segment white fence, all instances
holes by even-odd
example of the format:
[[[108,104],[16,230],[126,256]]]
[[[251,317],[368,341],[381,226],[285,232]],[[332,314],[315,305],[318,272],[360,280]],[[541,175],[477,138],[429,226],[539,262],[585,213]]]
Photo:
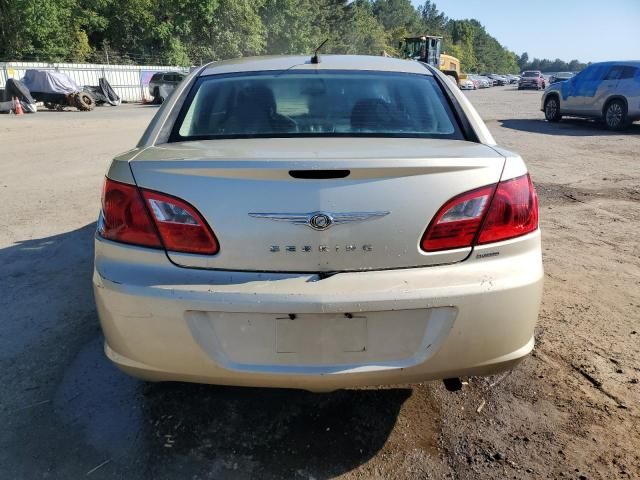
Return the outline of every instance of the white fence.
[[[4,88],[7,78],[21,79],[27,69],[51,70],[63,72],[73,79],[79,86],[90,85],[98,85],[98,78],[105,77],[123,101],[138,102],[151,99],[148,90],[148,83],[153,73],[161,71],[174,71],[187,72],[183,68],[172,66],[156,66],[114,65],[34,62],[9,62],[0,64],[0,88]]]

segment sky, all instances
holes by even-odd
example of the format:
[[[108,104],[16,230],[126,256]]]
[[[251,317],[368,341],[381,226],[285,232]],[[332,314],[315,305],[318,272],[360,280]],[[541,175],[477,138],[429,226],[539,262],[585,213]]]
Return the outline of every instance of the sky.
[[[536,0],[530,3],[519,0],[435,0],[438,9],[453,19],[475,18],[483,24],[488,33],[509,49],[519,54],[526,51],[531,59],[535,57],[552,59],[559,58],[566,61],[577,59],[584,62],[593,62],[609,60],[640,60],[640,0]],[[415,6],[423,5],[424,0],[411,0]]]

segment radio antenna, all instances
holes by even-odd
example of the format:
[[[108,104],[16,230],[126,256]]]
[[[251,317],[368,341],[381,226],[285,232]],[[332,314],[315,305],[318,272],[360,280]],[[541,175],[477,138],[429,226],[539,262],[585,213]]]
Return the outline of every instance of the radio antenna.
[[[314,54],[311,58],[311,63],[314,64],[318,64],[320,63],[319,52],[322,47],[327,43],[329,39],[327,38],[315,49]]]

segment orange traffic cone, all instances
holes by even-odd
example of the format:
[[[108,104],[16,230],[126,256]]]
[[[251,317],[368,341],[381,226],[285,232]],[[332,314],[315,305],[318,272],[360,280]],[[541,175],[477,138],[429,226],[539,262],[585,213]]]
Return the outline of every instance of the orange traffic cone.
[[[16,102],[15,113],[17,115],[23,115],[24,113],[20,100],[14,97],[14,102]]]

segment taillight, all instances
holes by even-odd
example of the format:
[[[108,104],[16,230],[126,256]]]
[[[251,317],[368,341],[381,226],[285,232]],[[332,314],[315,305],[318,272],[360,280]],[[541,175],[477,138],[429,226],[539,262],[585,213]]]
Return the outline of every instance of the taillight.
[[[538,226],[538,203],[535,190],[528,174],[520,177],[470,191],[453,198],[440,209],[422,237],[421,246],[424,251],[438,251],[472,246],[475,242],[479,244],[491,243],[517,237],[536,230]]]
[[[156,248],[162,248],[160,240],[148,214],[142,198],[136,186],[113,181],[107,178],[103,186],[102,203],[103,219],[99,227],[99,234],[103,237],[114,241]]]
[[[103,190],[103,220],[99,228],[100,235],[114,241],[156,248],[164,248],[168,250],[185,253],[214,254],[218,252],[219,246],[216,237],[202,217],[192,206],[180,199],[151,190],[139,189],[135,186],[114,181],[106,178]]]
[[[528,174],[499,183],[478,239],[478,244],[485,244],[505,240],[523,235],[538,229],[538,201],[535,189]]]
[[[426,251],[434,251],[467,247],[471,245],[477,233],[494,191],[495,185],[470,191],[453,198],[440,209],[434,218],[423,236],[421,243],[422,249]]]
[[[186,253],[211,254],[217,253],[219,249],[217,239],[202,216],[189,204],[182,200],[168,195],[153,191],[142,189],[142,194],[148,205],[164,245],[167,250]]]

